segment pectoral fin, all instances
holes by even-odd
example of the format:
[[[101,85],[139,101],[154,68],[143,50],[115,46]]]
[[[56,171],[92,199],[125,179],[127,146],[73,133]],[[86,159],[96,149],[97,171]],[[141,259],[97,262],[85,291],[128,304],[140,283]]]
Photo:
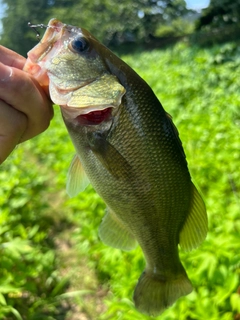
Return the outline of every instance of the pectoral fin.
[[[192,183],[193,192],[192,201],[189,214],[183,227],[180,233],[180,244],[183,250],[189,251],[199,246],[203,242],[206,237],[208,229],[208,222],[206,210],[205,205],[200,195],[194,185]]]
[[[111,145],[103,135],[99,132],[94,132],[89,139],[90,148],[98,159],[102,164],[115,178],[125,180],[133,178],[133,170],[131,166],[128,162],[113,145]]]
[[[119,220],[115,214],[108,209],[108,210],[101,223],[99,229],[99,236],[102,241],[107,245],[120,249],[127,251],[134,249],[137,245],[137,242],[134,237],[124,224]]]
[[[70,197],[74,197],[75,196],[86,188],[89,183],[89,181],[83,168],[79,158],[77,155],[75,155],[70,165],[67,177],[67,184],[66,186],[67,192]]]

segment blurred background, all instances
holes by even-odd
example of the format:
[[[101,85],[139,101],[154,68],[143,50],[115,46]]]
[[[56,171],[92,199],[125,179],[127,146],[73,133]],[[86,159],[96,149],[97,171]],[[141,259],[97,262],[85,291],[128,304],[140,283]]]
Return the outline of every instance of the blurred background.
[[[0,0],[0,43],[24,55],[37,43],[36,33],[28,27],[28,22],[47,24],[50,18],[54,17],[68,24],[86,28],[96,37],[118,54],[148,82],[162,103],[166,111],[171,114],[180,134],[194,182],[201,191],[207,207],[209,219],[209,232],[206,240],[198,249],[188,253],[181,252],[181,258],[195,290],[189,295],[180,299],[157,319],[164,320],[240,320],[240,200],[239,196],[240,180],[240,78],[240,50],[239,45],[240,1],[222,0],[201,1],[167,0],[83,0],[79,1],[49,0]],[[68,167],[74,154],[74,150],[60,115],[59,108],[55,105],[55,116],[48,130],[39,136],[17,147],[0,169],[0,319],[7,320],[63,319],[70,320],[100,319],[127,320],[151,319],[136,312],[132,302],[132,296],[135,285],[144,267],[144,261],[140,248],[128,253],[107,247],[100,242],[97,232],[106,206],[90,186],[75,198],[69,199],[64,188]]]

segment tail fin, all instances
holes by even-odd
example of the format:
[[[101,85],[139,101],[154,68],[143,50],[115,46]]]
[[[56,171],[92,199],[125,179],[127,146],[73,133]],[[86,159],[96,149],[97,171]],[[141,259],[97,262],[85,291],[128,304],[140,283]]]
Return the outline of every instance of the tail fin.
[[[144,271],[139,279],[138,283],[135,289],[134,296],[134,300],[136,308],[142,313],[152,316],[157,316],[176,301],[180,297],[191,293],[192,289],[192,285],[185,272],[179,275],[178,278],[168,280],[164,280],[155,274],[148,272]]]

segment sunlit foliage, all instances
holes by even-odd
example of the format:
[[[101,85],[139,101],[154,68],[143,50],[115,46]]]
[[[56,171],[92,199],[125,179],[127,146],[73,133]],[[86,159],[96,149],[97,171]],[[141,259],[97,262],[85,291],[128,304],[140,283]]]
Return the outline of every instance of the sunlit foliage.
[[[11,156],[0,168],[0,309],[0,319],[71,319],[69,311],[79,313],[78,319],[85,319],[84,314],[88,319],[139,320],[150,319],[137,313],[132,302],[132,294],[138,278],[144,268],[144,261],[140,248],[128,253],[106,247],[98,240],[97,229],[104,214],[104,204],[89,185],[86,191],[75,198],[69,200],[65,193],[65,178],[69,164],[74,153],[73,148],[56,106],[56,114],[48,131],[32,140],[18,147]],[[182,260],[195,289],[189,296],[180,299],[157,319],[162,320],[227,320],[240,318],[240,218],[240,200],[239,196],[240,180],[239,160],[240,156],[240,77],[240,53],[236,44],[227,44],[223,46],[205,49],[179,44],[172,48],[141,53],[123,57],[150,85],[160,99],[166,111],[170,113],[179,130],[194,182],[201,191],[207,207],[209,218],[209,233],[205,242],[196,250],[189,253],[180,252]],[[73,255],[67,255],[68,250],[75,250]]]

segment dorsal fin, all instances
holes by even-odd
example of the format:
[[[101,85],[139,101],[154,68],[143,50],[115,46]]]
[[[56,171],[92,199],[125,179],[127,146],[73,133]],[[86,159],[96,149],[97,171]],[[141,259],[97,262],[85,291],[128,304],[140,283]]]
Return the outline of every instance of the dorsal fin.
[[[173,132],[175,135],[177,143],[179,149],[182,154],[182,155],[186,162],[186,156],[183,148],[182,143],[180,139],[178,130],[174,123],[173,122],[172,117],[169,113],[165,112],[167,118],[171,125]]]

